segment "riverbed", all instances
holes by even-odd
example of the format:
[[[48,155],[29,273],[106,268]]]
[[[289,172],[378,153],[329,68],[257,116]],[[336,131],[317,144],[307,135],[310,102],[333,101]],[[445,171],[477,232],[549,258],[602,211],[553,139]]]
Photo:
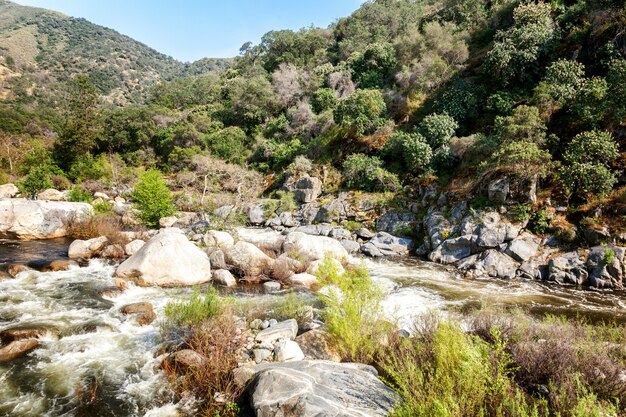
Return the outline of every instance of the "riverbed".
[[[114,296],[101,295],[101,289],[113,286],[114,265],[93,259],[89,264],[69,271],[21,273],[18,278],[0,281],[0,329],[41,327],[48,329],[38,348],[25,357],[0,366],[0,416],[175,416],[179,409],[193,409],[193,403],[175,403],[159,368],[162,358],[154,355],[160,342],[158,320],[147,326],[139,326],[132,317],[125,316],[119,312],[121,306],[134,302],[150,301],[159,317],[168,301],[179,298],[182,290],[132,287]],[[470,308],[490,306],[519,307],[538,315],[548,313],[571,316],[583,316],[595,321],[611,321],[626,322],[626,293],[618,291],[594,291],[521,280],[464,280],[448,269],[434,264],[408,259],[401,262],[363,260],[374,278],[389,292],[384,307],[388,315],[397,320],[399,325],[410,330],[412,318],[430,311],[456,314]],[[27,263],[35,267],[53,259],[66,258],[68,241],[62,240],[21,242],[0,241],[0,268],[11,262]],[[237,292],[239,296],[254,297],[258,287]]]

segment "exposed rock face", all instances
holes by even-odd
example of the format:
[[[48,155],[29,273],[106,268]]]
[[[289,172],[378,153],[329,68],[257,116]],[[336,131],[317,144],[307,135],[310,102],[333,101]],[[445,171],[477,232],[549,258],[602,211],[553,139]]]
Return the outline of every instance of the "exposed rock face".
[[[228,264],[232,265],[240,271],[243,275],[253,277],[259,276],[265,271],[269,271],[273,264],[274,260],[267,255],[257,247],[251,243],[241,241],[224,251],[225,259]]]
[[[431,261],[446,264],[451,264],[469,256],[476,251],[475,237],[472,235],[466,235],[455,238],[446,240],[433,251],[430,253],[429,258]]]
[[[528,233],[526,233],[511,241],[508,245],[505,252],[510,256],[516,260],[520,262],[524,262],[537,255],[539,248],[539,244],[538,239]]]
[[[35,239],[46,239],[66,236],[69,231],[69,225],[73,222],[83,222],[93,215],[93,208],[88,204],[84,203],[37,201],[22,199],[1,199],[0,204],[0,238]]]
[[[413,245],[413,241],[410,239],[397,237],[385,232],[380,232],[368,242],[361,246],[361,251],[365,253],[366,255],[374,257],[391,256],[401,256],[408,255]]]
[[[398,233],[404,228],[412,228],[417,219],[415,214],[406,212],[389,211],[377,220],[376,225],[377,230],[386,232],[391,233]]]
[[[22,340],[16,340],[8,344],[7,346],[0,348],[0,363],[7,362],[11,361],[20,357],[24,356],[39,346],[39,343],[37,339],[24,339]]]
[[[196,285],[210,281],[211,277],[210,263],[207,254],[192,243],[177,229],[163,229],[146,243],[140,250],[121,264],[116,271],[116,276],[122,278],[134,281],[140,286],[177,286]]]
[[[374,368],[366,365],[347,363],[340,364],[326,361],[297,361],[288,363],[255,365],[253,369],[255,374],[251,389],[251,406],[258,417],[290,416],[307,417],[343,416],[347,417],[386,416],[399,401],[398,396],[380,381]]]
[[[7,183],[7,184],[0,185],[0,198],[12,198],[16,196],[19,192],[19,190],[15,185],[11,183]]]
[[[326,256],[339,260],[347,259],[349,255],[347,251],[340,242],[334,239],[323,236],[314,236],[299,232],[292,232],[288,234],[283,246],[283,252],[288,253],[296,253],[305,260],[310,262],[322,259]]]
[[[510,184],[507,178],[500,178],[490,183],[488,187],[488,197],[491,201],[502,204],[506,202],[510,192]]]
[[[624,279],[626,276],[626,248],[614,246],[599,246],[591,249],[587,263],[587,269],[589,272],[589,285],[599,288],[622,288],[624,285]]]
[[[39,200],[43,200],[59,202],[68,200],[67,199],[67,192],[57,191],[59,190],[53,189],[47,189],[38,194],[37,197]]]
[[[101,252],[108,243],[108,238],[105,236],[101,236],[99,237],[87,240],[76,240],[71,243],[68,249],[68,256],[73,259],[89,259]]]

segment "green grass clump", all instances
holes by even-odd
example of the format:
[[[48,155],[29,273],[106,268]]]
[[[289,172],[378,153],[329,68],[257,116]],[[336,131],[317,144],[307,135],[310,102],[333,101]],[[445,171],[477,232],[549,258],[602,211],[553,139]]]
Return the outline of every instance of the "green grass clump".
[[[164,311],[165,315],[165,320],[162,326],[166,332],[180,330],[187,330],[200,325],[205,321],[217,315],[221,310],[221,303],[216,289],[212,287],[208,287],[202,291],[199,287],[195,287],[188,299],[169,302],[165,307]]]

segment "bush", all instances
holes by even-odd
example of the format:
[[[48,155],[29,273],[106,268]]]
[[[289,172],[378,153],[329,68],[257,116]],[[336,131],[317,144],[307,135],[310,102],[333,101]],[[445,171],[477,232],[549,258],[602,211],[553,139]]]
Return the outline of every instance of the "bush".
[[[142,174],[136,186],[132,196],[135,203],[135,207],[139,210],[139,218],[147,225],[151,227],[158,226],[160,218],[168,216],[174,213],[175,209],[172,197],[166,184],[161,177],[161,173],[157,170],[151,169]]]
[[[90,203],[92,200],[92,195],[90,191],[86,190],[78,185],[73,187],[72,187],[68,194],[68,201],[73,202],[85,202]]]
[[[395,191],[399,189],[399,183],[396,176],[382,168],[382,161],[376,157],[369,157],[363,154],[352,154],[346,158],[343,164],[343,173],[347,187],[369,191]]]
[[[24,192],[34,196],[39,192],[48,188],[52,188],[51,176],[50,172],[44,167],[34,167],[26,177],[25,179],[18,184],[20,189]]]
[[[322,314],[328,332],[334,344],[344,360],[367,363],[371,363],[382,339],[390,330],[392,325],[383,320],[382,303],[385,296],[384,292],[373,282],[364,268],[358,268],[347,272],[340,276],[337,268],[330,258],[326,258],[320,266],[317,276],[321,286],[329,286],[327,291],[321,296],[325,307]]]
[[[554,101],[563,103],[574,98],[578,90],[582,85],[584,81],[584,65],[575,61],[561,59],[554,62],[547,68],[544,82],[546,83],[548,92]]]
[[[547,128],[540,116],[538,107],[520,105],[514,109],[510,116],[497,116],[494,122],[494,136],[500,144],[504,144],[514,142],[522,141],[534,143],[540,145],[545,142]]]
[[[196,326],[200,326],[204,321],[217,315],[220,311],[220,301],[216,290],[212,287],[207,287],[203,293],[199,287],[195,287],[187,300],[173,301],[168,302],[164,310],[165,316],[165,320],[162,324],[162,330],[167,334],[172,332],[177,333],[189,330]]]
[[[337,107],[338,100],[335,93],[333,89],[327,88],[321,88],[316,91],[311,103],[314,111],[319,114],[327,110],[333,110]]]
[[[524,141],[507,143],[496,151],[491,157],[487,163],[480,165],[483,167],[491,166],[489,167],[505,168],[519,178],[523,180],[527,179],[535,175],[539,175],[539,177],[544,177],[549,173],[551,157],[550,153],[540,149],[536,143]]]
[[[580,198],[588,198],[597,195],[604,195],[610,192],[617,181],[615,175],[604,165],[592,163],[574,163],[574,164],[563,166],[560,171],[560,175],[566,186],[569,193]]]
[[[594,130],[577,134],[567,147],[563,157],[564,161],[569,164],[582,163],[608,164],[614,160],[619,156],[619,149],[611,134],[603,131]]]
[[[402,148],[404,157],[409,171],[423,171],[429,166],[433,156],[433,152],[431,147],[424,139],[421,135],[417,134],[407,135],[402,142]]]
[[[423,136],[431,147],[433,149],[437,149],[442,146],[446,146],[450,144],[450,140],[454,135],[456,130],[459,126],[457,122],[450,116],[446,114],[435,114],[437,113],[426,116],[419,125],[419,131]]]
[[[105,155],[103,154],[98,157],[95,157],[88,153],[83,156],[76,158],[69,171],[69,177],[75,181],[80,182],[91,180],[110,179],[112,176],[112,168]]]
[[[334,112],[335,121],[346,129],[354,136],[362,136],[373,132],[384,123],[382,116],[386,110],[386,106],[382,94],[379,90],[367,89],[363,90],[359,89],[346,98],[341,100]]]
[[[206,143],[210,152],[217,157],[232,163],[243,164],[247,156],[247,152],[246,145],[248,140],[244,131],[238,127],[229,127],[211,134],[206,137]]]

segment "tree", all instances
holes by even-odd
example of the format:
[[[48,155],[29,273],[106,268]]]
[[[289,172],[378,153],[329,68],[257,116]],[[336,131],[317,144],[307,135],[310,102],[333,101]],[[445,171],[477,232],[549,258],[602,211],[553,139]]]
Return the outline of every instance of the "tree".
[[[77,158],[89,153],[95,148],[96,142],[102,131],[102,121],[99,107],[100,103],[100,96],[87,75],[79,75],[69,83],[70,91],[65,112],[65,121],[54,150],[55,158],[61,168],[67,170]]]
[[[208,149],[214,156],[232,163],[243,164],[247,155],[246,145],[248,141],[248,139],[244,131],[237,127],[229,127],[211,134],[207,136],[206,141]]]
[[[551,4],[541,2],[537,3],[523,3],[516,7],[513,14],[514,22],[513,26],[505,31],[501,31],[496,34],[494,45],[487,55],[486,62],[486,68],[489,74],[495,75],[502,85],[506,85],[516,79],[521,79],[532,75],[537,72],[536,65],[540,57],[548,51],[550,43],[555,35],[555,25],[551,17]]]
[[[312,101],[312,106],[313,110],[317,113],[321,113],[327,110],[334,110],[336,106],[338,101],[335,93],[332,89],[328,88],[321,88],[316,91]]]
[[[610,62],[606,79],[609,91],[611,92],[609,96],[609,107],[612,121],[619,125],[623,125],[626,120],[626,60],[622,59],[616,59]]]
[[[376,191],[380,192],[391,191],[397,191],[399,188],[399,183],[396,176],[382,168],[382,161],[376,157],[369,157],[363,154],[352,154],[346,158],[343,164],[343,173],[348,187],[369,191]]]
[[[499,143],[503,144],[520,141],[535,143],[540,145],[545,142],[547,128],[540,116],[538,108],[532,106],[520,105],[514,109],[513,113],[509,116],[497,116],[494,123],[494,136]]]
[[[560,59],[554,62],[547,68],[544,80],[551,98],[557,102],[562,104],[574,98],[577,92],[584,82],[584,65],[578,62]]]
[[[392,69],[396,67],[397,63],[393,46],[389,43],[375,43],[367,47],[363,54],[357,53],[351,58],[349,63],[354,73],[354,78],[358,81],[361,88],[374,88],[381,87],[390,75]]]
[[[358,89],[351,95],[346,98],[341,100],[335,110],[334,115],[336,122],[344,127],[352,135],[357,137],[374,132],[381,124],[381,116],[386,112],[386,106],[382,94],[379,90],[367,89]]]
[[[617,144],[609,132],[594,130],[581,133],[575,136],[573,140],[569,143],[563,157],[564,161],[569,164],[580,163],[593,163],[607,165],[620,156]]]
[[[169,216],[175,212],[172,196],[166,184],[162,179],[160,171],[155,169],[151,169],[144,172],[140,177],[132,196],[136,207],[139,211],[139,218],[147,225],[151,227],[155,227],[159,225],[159,220],[163,217]]]

